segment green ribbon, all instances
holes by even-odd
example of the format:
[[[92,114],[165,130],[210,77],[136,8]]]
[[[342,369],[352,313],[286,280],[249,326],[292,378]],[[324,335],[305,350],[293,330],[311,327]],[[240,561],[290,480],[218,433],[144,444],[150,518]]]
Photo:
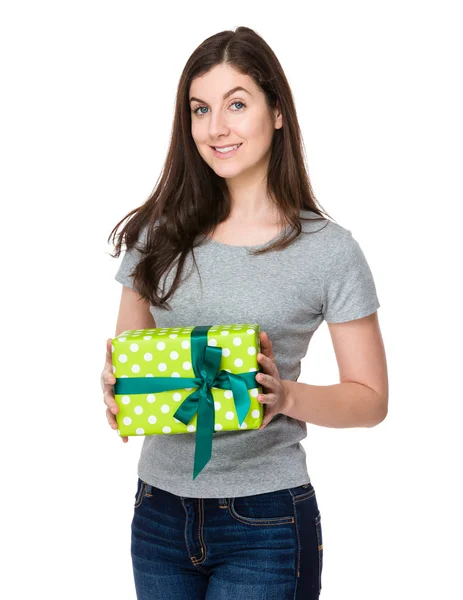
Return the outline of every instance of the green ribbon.
[[[222,347],[208,346],[207,339],[207,333],[211,326],[196,326],[191,332],[191,358],[195,377],[135,377],[117,378],[114,387],[114,393],[118,395],[145,394],[194,387],[198,388],[187,396],[174,414],[175,418],[187,425],[198,411],[193,481],[212,457],[212,439],[214,431],[215,417],[214,399],[211,391],[212,387],[232,391],[237,413],[239,424],[241,426],[250,408],[250,399],[247,390],[258,387],[255,377],[258,371],[235,374],[219,368],[222,356]]]

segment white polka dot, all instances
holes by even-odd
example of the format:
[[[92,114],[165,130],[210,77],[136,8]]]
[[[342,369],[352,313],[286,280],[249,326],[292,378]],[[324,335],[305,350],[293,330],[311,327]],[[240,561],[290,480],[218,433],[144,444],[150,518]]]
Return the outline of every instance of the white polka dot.
[[[151,424],[155,424],[157,421],[157,420],[156,416],[152,415],[151,414],[148,418],[148,422]]]
[[[128,378],[128,375],[121,375],[120,378]]]
[[[241,367],[243,364],[243,360],[240,358],[236,358],[234,361],[234,365],[237,367]]]
[[[130,397],[128,395],[124,395],[123,397],[122,395],[121,402],[124,404],[129,404],[130,402]]]
[[[186,391],[190,391],[194,388],[189,387],[191,388],[182,388]]]
[[[141,372],[140,371],[140,366],[138,364],[134,364],[133,366],[132,364],[131,371],[135,373]]]
[[[185,361],[182,365],[183,369],[188,371],[189,370],[192,368],[191,362],[187,361]]]
[[[214,430],[216,431],[220,431],[224,428],[223,427],[220,423],[216,423],[214,426]]]
[[[112,371],[113,369],[113,374],[116,373],[116,368],[113,364]]]
[[[223,348],[222,351],[222,355],[226,357],[228,357],[229,356],[231,352],[229,348]]]
[[[132,423],[132,419],[130,417],[126,416],[125,418],[124,416],[123,423],[124,425],[128,426]]]
[[[250,395],[253,397],[257,397],[257,396],[259,392],[257,388],[254,388],[250,390]]]
[[[131,344],[130,345],[130,349],[132,352],[136,352],[140,349],[139,348],[138,344],[134,343],[133,343]]]
[[[227,330],[223,330],[219,333],[224,336],[225,336],[229,334],[229,331]]]
[[[250,368],[249,371],[250,372],[254,372],[258,370],[259,369],[252,367],[254,368]]]
[[[165,426],[162,428],[162,432],[167,434],[170,433],[171,433],[171,428],[169,426]]]
[[[149,340],[153,337],[150,335],[146,335],[142,337],[144,338],[142,339],[147,340]]]
[[[177,351],[171,351],[169,355],[171,360],[175,360],[177,359],[179,355]]]
[[[234,337],[233,340],[233,344],[236,346],[240,346],[242,343],[242,339],[239,337]]]
[[[245,423],[244,420],[240,427],[240,429],[246,429],[247,427],[246,421]]]
[[[148,352],[144,354],[144,360],[147,361],[151,361],[152,359],[152,354]]]
[[[177,423],[181,423],[181,421],[174,417],[174,421]]]
[[[172,339],[174,339],[178,337],[178,334],[176,333],[172,333],[168,336]]]
[[[161,341],[156,344],[157,351],[158,350],[164,350],[166,346],[167,345],[163,342]]]
[[[134,412],[138,415],[142,414],[143,413],[143,409],[142,406],[138,405],[134,408]]]
[[[232,390],[225,390],[224,394],[225,398],[229,399],[233,398],[233,394]]]
[[[214,404],[215,410],[217,411],[221,409],[221,403],[217,401],[215,401]]]
[[[148,403],[153,403],[155,400],[156,399],[154,394],[149,394],[146,399]]]
[[[118,337],[117,339],[121,342],[125,341],[126,339],[126,337]]]
[[[212,338],[208,340],[208,346],[215,346],[213,347],[217,346],[217,340],[214,338]]]
[[[251,412],[251,416],[254,418],[259,418],[261,414],[259,410],[256,409]]]
[[[190,342],[187,340],[183,340],[181,343],[181,347],[184,349],[189,349],[190,345]]]
[[[144,433],[145,433],[143,428],[137,428],[136,431],[137,434],[140,435],[144,435]]]
[[[177,372],[173,372],[171,375],[171,377],[180,377],[180,374]]]
[[[231,420],[235,418],[235,413],[232,411],[227,411],[227,414],[226,412],[225,416],[227,420]]]
[[[111,352],[114,353],[114,345],[111,345]]]
[[[166,371],[167,367],[166,363],[159,363],[158,366],[158,370],[162,372]]]
[[[117,429],[117,433],[120,437],[121,434],[119,429]]]
[[[194,432],[196,429],[194,425],[188,425],[187,427],[187,431],[190,432]]]
[[[246,334],[252,335],[256,333],[257,332],[253,329],[247,329],[246,332]]]
[[[177,392],[175,393],[174,393],[172,397],[175,402],[177,402],[181,401],[182,397],[183,396],[179,393]]]
[[[163,413],[167,413],[171,410],[170,409],[169,405],[165,404],[161,406],[161,410]]]
[[[120,354],[119,357],[119,362],[124,363],[128,362],[127,361],[127,355],[125,354]]]
[[[154,375],[150,373],[148,373],[144,376],[147,377],[154,377]]]
[[[256,353],[256,348],[254,346],[250,346],[252,347],[249,347],[247,351],[249,355],[255,355]]]

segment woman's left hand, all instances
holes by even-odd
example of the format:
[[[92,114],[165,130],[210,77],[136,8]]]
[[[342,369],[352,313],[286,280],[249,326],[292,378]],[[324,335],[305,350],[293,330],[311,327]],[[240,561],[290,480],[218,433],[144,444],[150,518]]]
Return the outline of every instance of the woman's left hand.
[[[266,391],[266,393],[258,395],[258,401],[266,405],[265,407],[263,420],[259,430],[263,429],[271,420],[277,414],[283,411],[287,403],[287,394],[283,382],[280,378],[272,348],[272,343],[265,332],[261,332],[260,335],[261,348],[262,354],[258,354],[257,359],[260,366],[263,372],[256,375],[256,380]]]

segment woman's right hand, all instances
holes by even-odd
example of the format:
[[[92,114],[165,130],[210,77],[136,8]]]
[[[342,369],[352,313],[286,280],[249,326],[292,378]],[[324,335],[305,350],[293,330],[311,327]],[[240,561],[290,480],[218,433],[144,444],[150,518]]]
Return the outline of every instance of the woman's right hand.
[[[104,401],[107,406],[106,413],[109,425],[114,429],[118,428],[117,422],[115,416],[119,412],[119,407],[114,398],[114,388],[115,380],[113,372],[112,355],[112,338],[107,340],[106,349],[106,358],[104,368],[101,375],[101,385],[103,392]],[[120,437],[124,443],[128,442],[128,436]]]

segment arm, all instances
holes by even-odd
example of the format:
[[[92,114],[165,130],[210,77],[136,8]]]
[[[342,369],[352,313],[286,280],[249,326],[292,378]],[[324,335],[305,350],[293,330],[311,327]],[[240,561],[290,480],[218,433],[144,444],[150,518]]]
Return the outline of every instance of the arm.
[[[119,310],[117,318],[116,330],[115,337],[124,331],[130,329],[145,329],[156,328],[156,323],[154,318],[150,311],[150,307],[149,303],[141,298],[135,290],[125,285],[122,285],[121,297]]]
[[[342,323],[328,323],[339,369],[340,383],[326,386],[318,386],[286,380],[282,381],[286,394],[286,404],[281,413],[299,420],[327,427],[341,428],[358,427],[374,427],[386,418],[388,410],[388,381],[386,357],[378,320],[377,312],[366,317]]]

